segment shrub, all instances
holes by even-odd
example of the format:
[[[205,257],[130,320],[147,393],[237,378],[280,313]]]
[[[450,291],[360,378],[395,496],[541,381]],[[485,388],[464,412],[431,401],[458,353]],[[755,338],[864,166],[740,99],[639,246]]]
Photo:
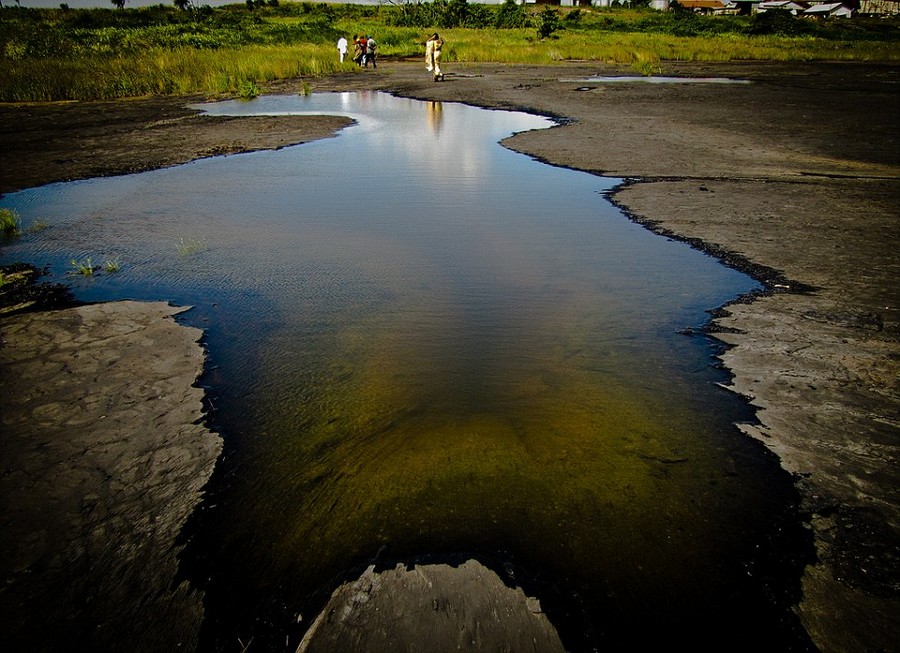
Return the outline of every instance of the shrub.
[[[523,6],[516,4],[515,0],[504,0],[496,16],[494,27],[500,29],[517,29],[527,26],[528,19]]]
[[[746,32],[752,35],[773,35],[796,36],[809,33],[815,31],[815,26],[808,21],[797,18],[788,11],[781,9],[777,9],[753,14]]]
[[[539,39],[545,39],[561,28],[558,12],[547,5],[538,15],[537,20],[537,34]]]

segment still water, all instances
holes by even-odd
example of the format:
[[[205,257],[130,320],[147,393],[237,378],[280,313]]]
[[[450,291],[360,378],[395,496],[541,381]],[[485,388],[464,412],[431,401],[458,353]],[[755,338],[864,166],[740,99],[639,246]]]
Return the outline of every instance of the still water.
[[[497,142],[516,132],[553,126],[547,118],[362,92],[273,97],[208,106],[210,113],[338,113],[357,121],[334,138],[276,151],[214,158],[156,172],[41,187],[6,196],[1,203],[51,226],[6,248],[3,261],[29,260],[64,276],[72,259],[120,259],[121,271],[92,278],[67,277],[82,300],[161,299],[195,307],[183,320],[206,329],[209,364],[203,380],[211,399],[211,419],[227,450],[210,483],[208,498],[187,529],[183,573],[207,593],[203,650],[231,650],[238,637],[278,651],[295,644],[333,588],[375,558],[389,565],[423,556],[474,557],[539,599],[570,651],[684,643],[695,649],[802,650],[788,605],[795,600],[805,541],[795,513],[791,481],[770,454],[738,433],[732,422],[752,418],[739,400],[714,386],[727,378],[715,368],[711,341],[679,332],[705,323],[709,310],[757,287],[751,279],[688,247],[652,234],[630,222],[603,197],[618,181],[549,166],[505,149]]]

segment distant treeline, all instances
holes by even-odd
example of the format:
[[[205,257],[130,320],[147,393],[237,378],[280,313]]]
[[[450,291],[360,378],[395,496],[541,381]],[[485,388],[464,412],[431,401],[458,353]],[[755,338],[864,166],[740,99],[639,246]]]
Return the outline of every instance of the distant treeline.
[[[423,39],[439,28],[447,41],[445,61],[546,64],[569,60],[593,60],[631,64],[644,74],[652,74],[659,61],[806,60],[900,61],[900,19],[808,20],[778,10],[747,16],[704,16],[680,8],[665,13],[644,8],[578,8],[516,5],[512,0],[490,6],[461,0],[364,5],[256,0],[214,8],[185,0],[173,4],[131,9],[36,9],[4,6],[0,11],[0,101],[101,98],[157,93],[235,93],[243,87],[285,77],[314,76],[353,68],[337,60],[334,44],[341,35],[375,34],[382,59],[421,56]]]

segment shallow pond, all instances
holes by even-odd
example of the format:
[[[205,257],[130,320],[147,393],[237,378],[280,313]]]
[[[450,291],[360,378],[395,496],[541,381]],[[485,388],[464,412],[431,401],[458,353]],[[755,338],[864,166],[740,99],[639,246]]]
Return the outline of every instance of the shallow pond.
[[[209,106],[214,113],[343,113],[358,121],[334,138],[276,151],[215,158],[150,173],[46,186],[2,198],[29,222],[40,219],[51,226],[5,248],[3,261],[27,260],[65,275],[71,259],[120,260],[121,271],[90,278],[68,277],[81,300],[162,299],[195,307],[183,319],[206,330],[210,366],[203,379],[227,450],[210,484],[208,500],[190,524],[183,572],[207,593],[203,650],[229,650],[238,637],[272,649],[295,642],[335,586],[377,556],[384,564],[427,556],[474,556],[539,598],[570,650],[682,642],[698,650],[714,643],[730,650],[781,650],[797,643],[796,623],[786,606],[797,597],[800,556],[806,551],[790,479],[760,445],[742,437],[732,423],[752,416],[742,402],[714,385],[727,378],[715,368],[711,341],[679,332],[706,323],[709,310],[757,287],[751,279],[686,246],[652,234],[629,221],[603,197],[618,181],[549,166],[505,149],[497,142],[515,132],[553,126],[541,117],[362,92],[273,97]]]

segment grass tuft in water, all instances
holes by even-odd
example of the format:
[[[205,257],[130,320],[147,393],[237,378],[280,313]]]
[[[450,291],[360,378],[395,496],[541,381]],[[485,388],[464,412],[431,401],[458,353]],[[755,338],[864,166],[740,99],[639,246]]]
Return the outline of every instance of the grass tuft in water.
[[[188,256],[205,250],[206,246],[199,240],[194,238],[180,238],[178,243],[176,244],[176,248],[179,254],[183,256]]]
[[[21,218],[15,210],[3,208],[0,211],[0,230],[7,236],[18,236],[21,232]]]
[[[260,89],[253,80],[245,80],[239,83],[238,91],[239,97],[244,100],[249,100],[257,98],[260,94]]]
[[[98,268],[92,264],[92,257],[86,257],[81,260],[71,259],[70,265],[73,269],[72,271],[83,276],[92,276]]]
[[[635,59],[632,64],[632,69],[637,73],[645,77],[651,77],[661,72],[661,68],[659,58],[652,53],[640,52],[634,54]]]
[[[120,257],[115,257],[114,259],[106,260],[103,265],[104,270],[109,273],[114,273],[120,271],[121,265],[120,261]]]

